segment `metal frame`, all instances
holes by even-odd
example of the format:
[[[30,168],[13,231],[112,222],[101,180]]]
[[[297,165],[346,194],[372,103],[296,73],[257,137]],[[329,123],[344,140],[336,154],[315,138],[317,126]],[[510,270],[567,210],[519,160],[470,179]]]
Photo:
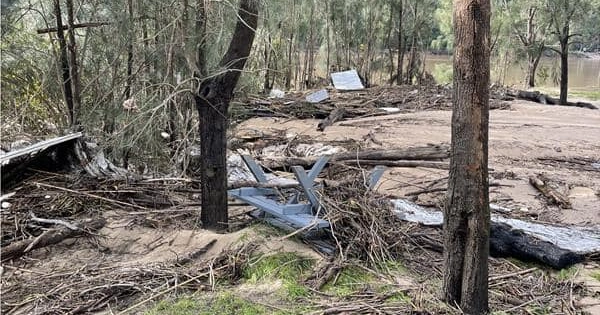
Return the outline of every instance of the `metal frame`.
[[[271,197],[277,195],[277,191],[273,188],[265,188],[245,187],[234,189],[228,191],[229,195],[243,201],[264,211],[265,215],[275,217],[271,218],[279,223],[286,222],[297,228],[306,228],[317,229],[329,227],[329,222],[318,217],[319,209],[321,206],[319,199],[315,193],[315,181],[318,175],[328,163],[330,156],[321,156],[308,172],[301,166],[293,166],[292,169],[301,189],[285,203],[281,203]],[[267,177],[263,170],[250,155],[242,155],[241,157],[251,172],[258,183],[268,184]],[[378,166],[369,174],[369,189],[373,189],[376,185],[381,177],[385,169],[385,166]],[[308,199],[308,203],[300,203],[299,198],[302,193]]]

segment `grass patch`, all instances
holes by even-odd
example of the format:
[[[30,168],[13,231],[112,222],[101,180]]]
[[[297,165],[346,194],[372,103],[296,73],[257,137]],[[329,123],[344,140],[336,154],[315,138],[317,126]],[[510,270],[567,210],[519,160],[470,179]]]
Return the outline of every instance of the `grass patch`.
[[[432,75],[433,75],[436,82],[437,83],[443,85],[452,83],[453,79],[453,66],[450,64],[435,64]]]
[[[203,309],[203,305],[199,300],[195,299],[191,296],[185,296],[173,301],[165,300],[161,301],[150,310],[144,313],[146,315],[194,315],[198,314]]]
[[[578,270],[578,268],[573,266],[571,267],[562,269],[559,271],[558,272],[556,276],[557,280],[562,281],[566,281],[572,279],[576,274]]]
[[[356,292],[368,286],[373,279],[373,275],[358,266],[347,266],[342,269],[338,276],[324,286],[322,290],[341,296],[346,296]]]
[[[591,274],[591,277],[599,281],[600,281],[600,270],[599,272],[595,272]]]
[[[314,259],[303,257],[295,253],[287,252],[265,256],[267,255],[262,255],[254,257],[247,263],[242,273],[244,277],[251,283],[256,283],[259,281],[267,279],[277,279],[282,281],[287,298],[293,299],[309,295],[309,290],[304,286],[299,283],[312,268],[314,264]]]
[[[570,96],[574,96],[583,98],[591,100],[596,101],[600,100],[600,91],[570,91],[569,94]]]
[[[284,314],[291,314],[291,312],[281,311],[274,312],[274,310],[269,309],[264,306],[244,299],[236,296],[229,292],[224,292],[215,296],[211,299],[207,299],[197,298],[193,296],[189,296],[181,297],[173,301],[169,301],[165,300],[160,302],[150,310],[144,313],[146,315],[211,315],[215,314],[226,315],[248,315],[271,314],[283,315]]]
[[[581,98],[586,99],[592,101],[600,101],[600,91],[574,90],[569,89],[568,92],[568,100],[570,101],[571,98]],[[542,88],[537,89],[541,92],[557,98],[559,97],[560,91],[556,88]]]

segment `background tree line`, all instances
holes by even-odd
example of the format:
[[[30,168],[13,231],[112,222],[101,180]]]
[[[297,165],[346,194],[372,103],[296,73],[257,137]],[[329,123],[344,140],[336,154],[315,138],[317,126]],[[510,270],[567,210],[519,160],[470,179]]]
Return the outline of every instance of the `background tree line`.
[[[98,136],[113,159],[127,166],[133,158],[140,171],[149,166],[158,170],[183,161],[190,146],[196,141],[198,125],[194,107],[193,92],[201,81],[217,74],[219,61],[227,49],[236,20],[237,2],[204,0],[150,1],[4,0],[2,4],[2,99],[3,127],[8,133],[20,130],[42,134],[80,123],[88,133]],[[236,90],[238,94],[267,92],[274,88],[293,90],[312,88],[327,83],[328,72],[356,68],[367,84],[419,84],[424,76],[428,53],[449,54],[454,42],[452,31],[452,4],[450,0],[381,0],[367,1],[263,0],[254,47]],[[600,51],[600,0],[492,0],[491,42],[492,67],[500,72],[515,61],[526,61],[528,70],[523,82],[526,86],[535,86],[535,74],[542,55],[563,59],[561,82],[567,82],[565,61],[570,53]],[[65,97],[66,80],[71,88],[72,105]],[[59,19],[64,26],[60,31],[57,25]]]

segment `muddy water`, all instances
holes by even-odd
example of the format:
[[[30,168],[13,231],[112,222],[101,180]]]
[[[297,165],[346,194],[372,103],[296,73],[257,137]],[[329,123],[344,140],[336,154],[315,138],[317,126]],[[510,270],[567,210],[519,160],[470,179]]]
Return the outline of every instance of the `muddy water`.
[[[569,89],[579,91],[596,91],[600,90],[600,55],[593,58],[585,58],[571,57],[569,60]],[[492,81],[509,85],[521,86],[525,76],[526,67],[525,63],[507,65],[506,71],[501,70],[504,68],[502,64],[492,62]],[[536,74],[536,83],[538,87],[551,89],[559,87],[558,80],[560,76],[559,59],[546,57],[541,60],[540,65]],[[435,75],[437,66],[437,71],[452,66],[452,57],[443,55],[428,55],[426,61],[426,69]]]

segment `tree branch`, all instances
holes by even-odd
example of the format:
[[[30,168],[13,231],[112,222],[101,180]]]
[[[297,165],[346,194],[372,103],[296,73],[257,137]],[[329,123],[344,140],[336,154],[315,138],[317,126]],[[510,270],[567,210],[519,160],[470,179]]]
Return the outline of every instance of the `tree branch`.
[[[113,23],[109,22],[89,22],[88,23],[84,23],[74,24],[72,28],[76,28],[95,27],[107,25],[111,25]],[[37,30],[37,34],[42,34],[55,32],[59,31],[57,27],[53,27],[51,28],[39,29]],[[61,26],[61,30],[68,30],[70,26],[66,25]]]

